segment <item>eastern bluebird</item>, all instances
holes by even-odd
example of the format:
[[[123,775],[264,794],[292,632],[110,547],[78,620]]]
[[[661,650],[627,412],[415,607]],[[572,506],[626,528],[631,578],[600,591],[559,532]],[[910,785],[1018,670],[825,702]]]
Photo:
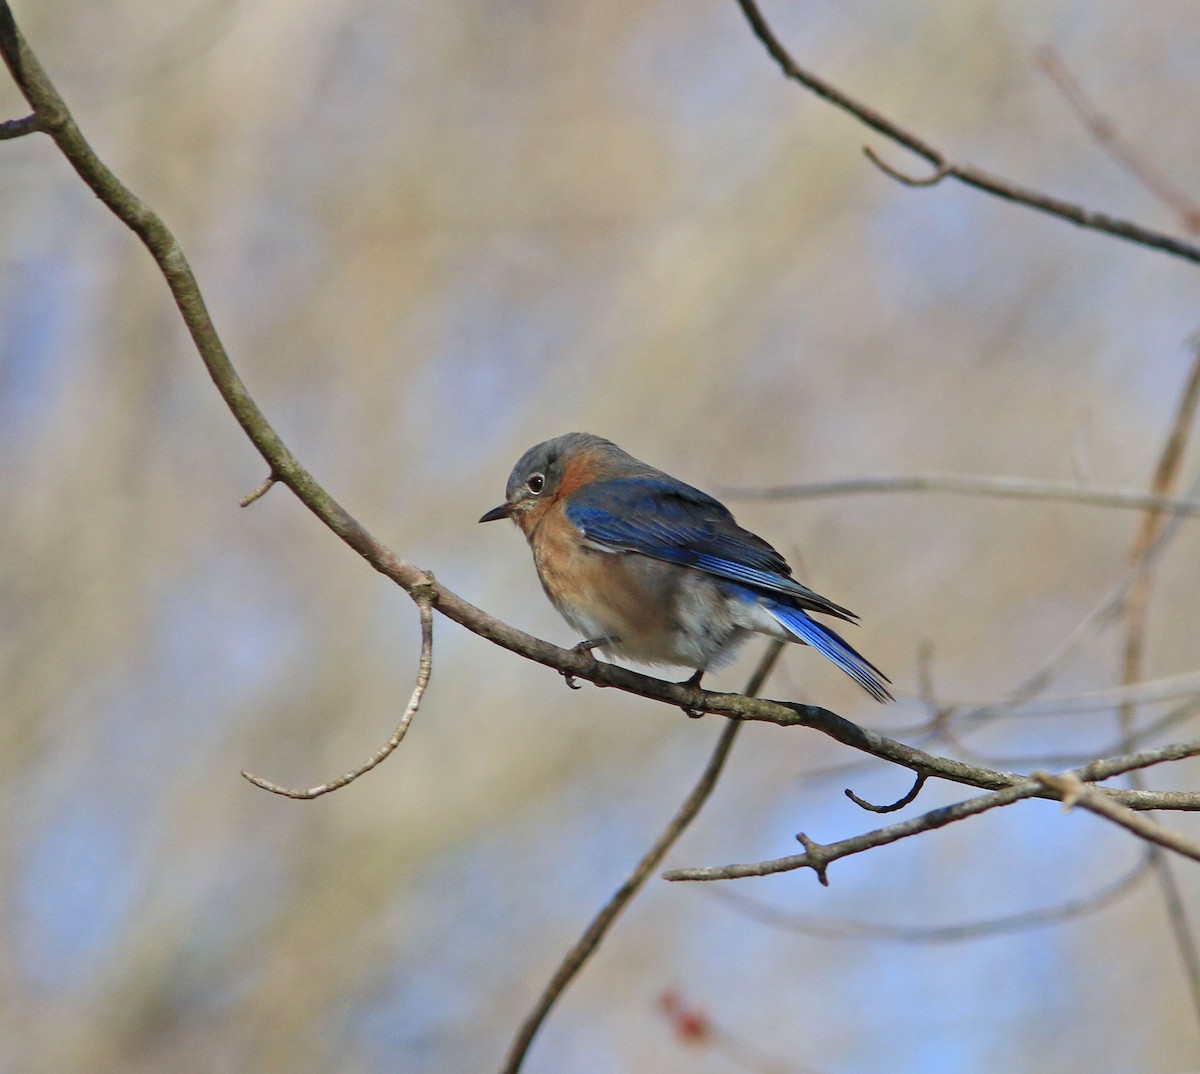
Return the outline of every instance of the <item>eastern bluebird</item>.
[[[543,588],[555,608],[586,640],[576,647],[654,665],[674,665],[696,669],[689,682],[697,686],[705,671],[728,661],[752,632],[813,646],[881,702],[891,699],[886,676],[835,632],[807,615],[811,610],[853,623],[854,614],[795,581],[786,560],[766,541],[739,526],[730,511],[716,499],[636,459],[606,439],[583,433],[569,433],[531,447],[518,461],[507,482],[505,503],[484,514],[480,523],[510,517],[527,537]]]

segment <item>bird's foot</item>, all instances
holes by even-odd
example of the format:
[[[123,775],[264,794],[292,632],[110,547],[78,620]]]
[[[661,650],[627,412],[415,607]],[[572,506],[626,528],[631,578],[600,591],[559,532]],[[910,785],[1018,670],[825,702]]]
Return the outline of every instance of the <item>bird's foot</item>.
[[[577,654],[591,654],[594,649],[608,646],[617,642],[619,639],[606,636],[579,642],[570,650]],[[569,672],[561,671],[568,687],[573,690],[581,689],[574,676]]]
[[[699,669],[691,676],[678,685],[692,687],[699,689],[700,683],[704,674],[704,669]],[[705,715],[705,711],[686,706],[681,706],[683,712],[691,719],[697,719]]]

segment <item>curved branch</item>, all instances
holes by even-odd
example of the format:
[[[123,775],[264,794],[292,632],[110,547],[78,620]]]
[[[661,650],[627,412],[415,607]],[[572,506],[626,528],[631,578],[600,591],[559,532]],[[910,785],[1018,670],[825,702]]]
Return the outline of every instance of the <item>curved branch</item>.
[[[754,0],[737,0],[753,31],[785,75],[881,134],[927,161],[935,170],[935,181],[950,178],[998,197],[1065,220],[1084,228],[1101,232],[1200,264],[1200,247],[1175,237],[1050,196],[989,173],[972,165],[953,162],[943,152],[866,104],[850,96],[798,64],[772,30]],[[909,185],[927,185],[920,181],[912,182],[889,166],[884,170]],[[876,157],[874,162],[881,167],[883,163]]]
[[[416,681],[409,701],[399,723],[387,741],[369,757],[353,769],[330,781],[307,789],[293,789],[274,783],[247,770],[242,770],[241,775],[255,786],[272,793],[298,800],[311,800],[344,787],[380,764],[400,745],[418,709],[431,676],[432,666],[432,609],[428,600],[418,600],[422,642]]]
[[[844,794],[859,807],[867,811],[879,814],[894,812],[912,803],[917,798],[924,786],[928,777],[923,774],[918,774],[911,789],[903,796],[893,803],[882,805],[872,804],[859,796],[849,788],[844,789]]]
[[[941,164],[928,176],[920,177],[914,177],[900,170],[889,164],[870,146],[863,146],[863,153],[874,165],[887,175],[904,185],[912,187],[922,187],[938,185],[949,173],[949,168],[945,163]]]

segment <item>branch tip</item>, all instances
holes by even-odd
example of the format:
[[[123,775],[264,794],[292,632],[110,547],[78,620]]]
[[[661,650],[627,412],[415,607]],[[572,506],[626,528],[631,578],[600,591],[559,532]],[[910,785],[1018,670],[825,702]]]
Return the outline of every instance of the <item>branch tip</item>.
[[[863,153],[880,171],[904,185],[911,187],[926,187],[936,185],[952,173],[954,167],[946,161],[935,158],[928,161],[936,167],[930,175],[921,177],[913,176],[900,170],[888,163],[869,145],[863,145]]]
[[[239,502],[239,506],[243,508],[247,507],[254,503],[268,492],[279,479],[272,472],[263,482],[263,483],[250,493],[243,497]]]
[[[851,788],[845,788],[844,793],[847,797],[862,809],[879,814],[894,812],[912,803],[919,795],[928,778],[927,773],[918,773],[911,789],[903,796],[895,802],[884,805],[873,804],[860,797]]]
[[[0,140],[13,139],[35,133],[43,132],[45,127],[37,113],[23,117],[0,122]]]
[[[249,782],[266,791],[298,800],[310,800],[344,787],[380,764],[400,745],[419,707],[432,673],[432,599],[414,592],[420,617],[422,644],[416,681],[404,713],[389,739],[369,757],[354,768],[328,782],[306,789],[287,788],[264,779],[246,770],[241,773]],[[431,577],[427,584],[433,585]]]

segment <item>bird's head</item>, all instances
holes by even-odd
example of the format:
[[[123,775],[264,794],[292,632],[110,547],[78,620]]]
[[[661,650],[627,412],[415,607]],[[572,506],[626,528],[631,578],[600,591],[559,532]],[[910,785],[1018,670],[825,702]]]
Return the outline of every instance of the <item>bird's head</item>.
[[[568,433],[536,445],[525,452],[513,468],[507,481],[505,502],[484,514],[478,521],[486,522],[509,517],[528,534],[549,504],[583,484],[601,477],[601,461],[613,453],[624,455],[614,444],[600,437],[585,433]]]

